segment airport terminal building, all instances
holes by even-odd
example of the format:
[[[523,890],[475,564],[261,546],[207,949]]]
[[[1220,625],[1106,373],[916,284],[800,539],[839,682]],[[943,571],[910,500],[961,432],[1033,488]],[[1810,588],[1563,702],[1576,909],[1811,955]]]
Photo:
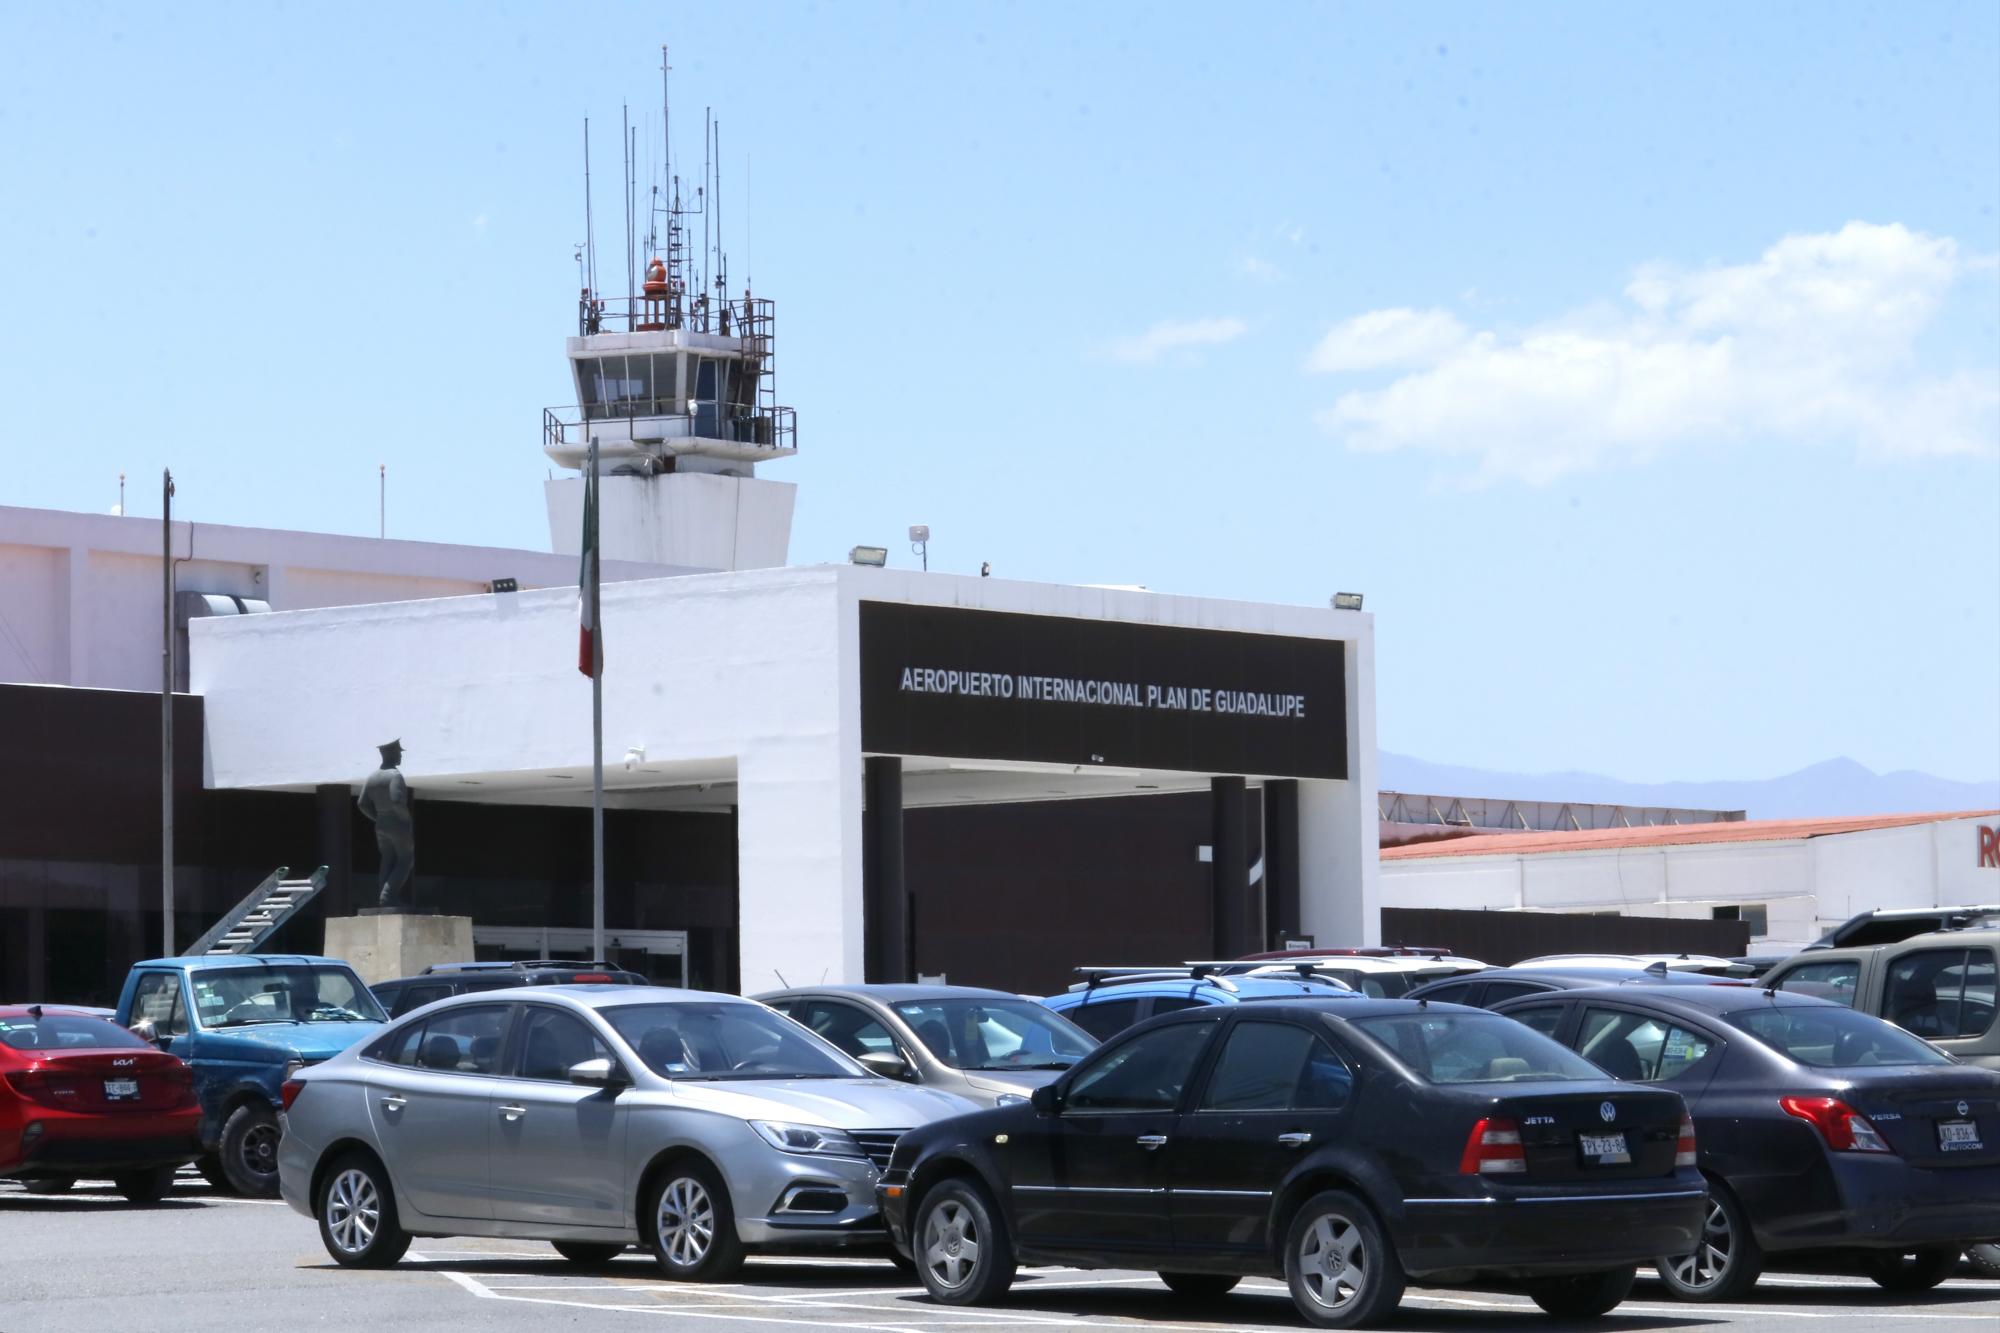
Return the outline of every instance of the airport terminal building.
[[[746,299],[731,321],[651,309],[592,316],[567,343],[579,403],[544,414],[543,452],[562,468],[581,467],[586,435],[600,444],[606,909],[612,959],[666,981],[748,991],[804,981],[938,976],[1027,990],[1059,988],[1072,965],[1240,953],[1287,938],[1370,945],[1379,934],[1372,619],[1367,613],[846,565],[787,566],[793,486],[757,474],[797,450],[793,419],[759,388],[770,356],[770,302]],[[583,479],[571,473],[546,483],[552,550],[509,550],[173,522],[176,944],[184,948],[276,867],[327,867],[327,889],[271,946],[317,950],[320,922],[371,903],[377,852],[353,799],[382,742],[400,738],[415,805],[417,910],[469,916],[482,958],[584,956],[590,942],[591,681],[576,668]],[[160,950],[162,531],[157,519],[0,507],[0,752],[7,780],[0,834],[0,997],[84,1001],[107,995],[130,961]]]

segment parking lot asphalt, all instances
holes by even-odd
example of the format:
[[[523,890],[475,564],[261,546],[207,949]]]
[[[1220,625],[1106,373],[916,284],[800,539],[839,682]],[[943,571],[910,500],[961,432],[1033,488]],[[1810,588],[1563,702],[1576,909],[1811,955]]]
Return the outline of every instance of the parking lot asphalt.
[[[197,1327],[272,1329],[300,1326],[459,1329],[567,1327],[713,1333],[732,1328],[1016,1332],[1083,1326],[1153,1331],[1301,1329],[1280,1282],[1252,1279],[1221,1300],[1203,1303],[1175,1297],[1149,1273],[1026,1269],[1004,1305],[973,1309],[939,1307],[885,1261],[866,1259],[753,1259],[737,1284],[693,1287],[659,1281],[650,1260],[636,1251],[599,1268],[580,1269],[538,1242],[420,1240],[400,1265],[381,1272],[342,1271],[326,1256],[313,1223],[278,1203],[230,1199],[185,1172],[170,1198],[154,1208],[134,1208],[89,1182],[64,1197],[35,1196],[0,1182],[0,1333],[102,1327],[128,1333]],[[1411,1288],[1396,1327],[1418,1333],[1510,1333],[1514,1330],[1811,1330],[1872,1326],[1873,1332],[2000,1329],[2000,1282],[1961,1276],[1919,1299],[1891,1296],[1861,1277],[1825,1270],[1771,1272],[1746,1301],[1716,1308],[1672,1303],[1648,1277],[1613,1315],[1582,1325],[1550,1319],[1519,1294],[1500,1290]]]

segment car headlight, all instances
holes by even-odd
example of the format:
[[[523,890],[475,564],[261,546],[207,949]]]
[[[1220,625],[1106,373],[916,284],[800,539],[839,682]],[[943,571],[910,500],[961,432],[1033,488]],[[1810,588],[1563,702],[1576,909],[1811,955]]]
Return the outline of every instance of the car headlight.
[[[1029,1097],[1016,1093],[999,1093],[995,1099],[995,1108],[1015,1105],[1028,1104]]]
[[[848,1133],[837,1129],[781,1122],[751,1121],[750,1125],[763,1139],[781,1151],[800,1154],[866,1158],[866,1153]]]

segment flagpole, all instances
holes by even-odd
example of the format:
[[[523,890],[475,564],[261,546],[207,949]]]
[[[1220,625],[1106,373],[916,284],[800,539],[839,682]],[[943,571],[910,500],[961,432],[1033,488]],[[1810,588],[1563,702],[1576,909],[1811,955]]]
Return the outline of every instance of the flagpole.
[[[605,935],[602,708],[602,677],[603,671],[601,601],[601,544],[589,563],[589,586],[587,592],[591,613],[593,657],[592,668],[592,832],[593,854],[592,916],[592,961],[606,960]],[[597,439],[593,435],[590,445],[586,480],[591,508],[595,514],[599,488]]]

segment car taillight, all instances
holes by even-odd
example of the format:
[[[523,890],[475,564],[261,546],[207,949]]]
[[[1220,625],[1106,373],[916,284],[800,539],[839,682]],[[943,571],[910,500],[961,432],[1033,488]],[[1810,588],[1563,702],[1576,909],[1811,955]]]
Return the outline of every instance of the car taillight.
[[[192,1067],[184,1063],[178,1063],[161,1071],[161,1075],[173,1094],[172,1106],[185,1106],[194,1104],[196,1100]]]
[[[78,1104],[77,1090],[74,1079],[62,1076],[56,1076],[45,1070],[31,1070],[7,1074],[7,1082],[20,1095],[40,1104],[53,1107],[72,1107]]]
[[[601,973],[579,973],[574,976],[573,982],[578,984],[589,983],[610,983],[613,979],[609,974]]]
[[[1675,1160],[1676,1168],[1697,1166],[1698,1161],[1697,1144],[1695,1127],[1690,1115],[1684,1113],[1679,1130]]]
[[[304,1081],[296,1078],[288,1079],[281,1085],[280,1092],[281,1108],[285,1111],[289,1111],[306,1085]]]
[[[1893,1150],[1872,1123],[1864,1116],[1835,1097],[1794,1097],[1780,1098],[1780,1106],[1788,1114],[1807,1121],[1815,1127],[1830,1149],[1837,1151],[1893,1153]]]
[[[1474,1126],[1467,1140],[1460,1162],[1460,1174],[1497,1174],[1524,1173],[1526,1169],[1525,1154],[1518,1125],[1512,1118],[1484,1118]]]

